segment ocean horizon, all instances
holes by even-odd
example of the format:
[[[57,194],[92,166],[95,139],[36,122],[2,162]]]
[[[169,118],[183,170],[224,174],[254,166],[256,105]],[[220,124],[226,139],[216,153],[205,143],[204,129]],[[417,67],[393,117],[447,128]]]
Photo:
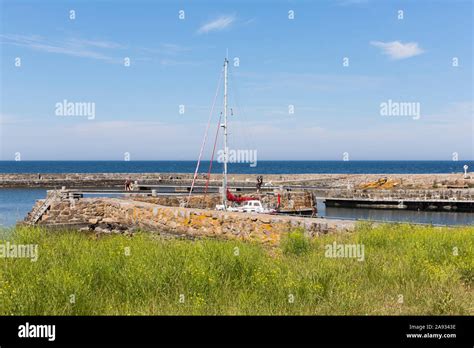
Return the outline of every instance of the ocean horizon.
[[[257,162],[256,166],[252,167],[247,163],[229,163],[229,173],[242,174],[441,174],[464,173],[463,165],[468,165],[470,171],[474,170],[474,160],[443,161],[431,160],[358,160],[343,161],[339,160],[263,160]],[[195,173],[197,160],[160,160],[120,161],[97,160],[93,161],[79,160],[31,161],[0,161],[0,173],[6,174],[51,173]],[[214,161],[211,173],[223,173],[223,164]],[[200,163],[199,173],[208,173],[210,161],[206,160]]]

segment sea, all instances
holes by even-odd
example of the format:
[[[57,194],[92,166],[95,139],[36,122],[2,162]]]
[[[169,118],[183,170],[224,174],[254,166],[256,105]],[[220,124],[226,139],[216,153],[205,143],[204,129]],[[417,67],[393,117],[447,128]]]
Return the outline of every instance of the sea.
[[[454,173],[463,173],[463,166],[468,165],[474,171],[474,160],[454,161],[354,161],[256,161],[256,166],[252,166],[247,163],[229,163],[229,172],[239,174],[306,174],[311,173],[320,174],[324,173],[345,174],[397,174]],[[138,173],[194,173],[197,161],[0,161],[0,173]],[[224,170],[221,163],[213,162],[212,173],[220,173]],[[200,161],[200,172],[207,172],[209,165],[209,161]]]
[[[248,164],[238,163],[229,163],[229,172],[240,174],[322,174],[421,174],[444,173],[463,173],[465,164],[471,173],[474,169],[474,161],[470,160],[458,161],[258,161],[257,166],[253,167]],[[0,173],[141,173],[194,173],[196,166],[196,161],[0,161]],[[326,208],[321,200],[318,204],[319,215],[329,219],[338,218],[353,220],[362,220],[419,223],[441,225],[474,225],[474,213],[399,211],[389,210],[367,209]],[[11,227],[24,218],[31,209],[36,200],[44,198],[46,194],[46,189],[20,188],[0,189],[0,227]],[[209,161],[201,161],[199,173],[206,173],[209,166]],[[212,173],[221,173],[223,169],[221,163],[214,163],[212,167]]]

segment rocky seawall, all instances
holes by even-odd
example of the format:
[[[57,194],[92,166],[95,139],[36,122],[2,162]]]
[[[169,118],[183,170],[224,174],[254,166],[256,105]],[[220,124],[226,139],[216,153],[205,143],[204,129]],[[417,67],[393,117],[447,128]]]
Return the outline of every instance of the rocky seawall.
[[[102,233],[124,233],[128,231],[144,230],[150,232],[170,234],[194,238],[199,237],[207,237],[255,241],[274,245],[279,243],[283,234],[300,227],[307,235],[312,237],[331,232],[345,232],[353,230],[355,226],[354,222],[339,220],[328,220],[316,218],[307,218],[261,214],[234,213],[193,208],[166,206],[123,198],[93,198],[71,199],[64,198],[54,202],[37,223],[41,226],[58,227],[66,227]],[[40,199],[26,220],[30,220],[35,211],[40,208],[44,201]]]

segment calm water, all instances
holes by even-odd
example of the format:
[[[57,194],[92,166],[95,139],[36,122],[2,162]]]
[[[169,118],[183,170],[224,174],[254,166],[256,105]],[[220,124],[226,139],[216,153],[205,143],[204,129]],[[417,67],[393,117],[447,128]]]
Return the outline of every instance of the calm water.
[[[474,225],[474,213],[468,213],[439,212],[419,211],[385,210],[376,209],[354,208],[336,208],[332,207],[326,208],[323,202],[318,202],[318,212],[320,216],[324,216],[328,218],[336,218],[354,220],[388,221],[395,222],[407,222],[428,224],[441,225]]]
[[[427,173],[462,173],[465,163],[470,167],[470,171],[474,171],[474,161],[469,161],[335,161],[258,161],[257,167],[251,167],[247,164],[238,163],[229,165],[230,173],[259,174],[325,173],[370,174],[392,174],[397,173],[401,174],[410,173],[418,174]],[[170,172],[183,173],[194,173],[197,161],[0,161],[0,173],[95,173],[99,172],[110,173]],[[212,169],[214,173],[221,173],[223,169],[221,164],[215,162]],[[200,172],[207,172],[209,161],[202,161]]]
[[[37,199],[44,199],[46,195],[46,189],[0,189],[0,226],[13,226],[18,220],[23,220],[26,215],[32,208]]]
[[[423,212],[368,209],[326,208],[322,202],[318,200],[318,211],[320,216],[325,216],[329,218],[359,219],[381,221],[406,221],[420,223],[428,223],[446,225],[474,225],[474,214],[470,213]],[[46,189],[0,189],[0,226],[9,227],[15,225],[16,222],[23,219],[30,210],[37,199],[43,199],[46,195]]]

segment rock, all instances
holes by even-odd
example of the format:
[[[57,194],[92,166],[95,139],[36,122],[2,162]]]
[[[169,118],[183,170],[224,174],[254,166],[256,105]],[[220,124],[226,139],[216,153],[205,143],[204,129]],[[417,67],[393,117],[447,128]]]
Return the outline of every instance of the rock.
[[[74,209],[68,205],[63,208],[57,207],[47,212],[43,219],[48,221],[43,224],[73,222],[90,226],[80,231],[96,231],[97,234],[122,233],[126,235],[131,234],[137,229],[147,231],[168,233],[173,235],[180,234],[185,236],[202,237],[220,236],[233,239],[252,240],[277,244],[279,240],[279,236],[297,227],[303,227],[306,233],[313,235],[322,234],[336,230],[347,229],[342,223],[331,222],[331,225],[317,223],[320,219],[315,220],[283,216],[273,216],[257,214],[245,214],[230,212],[219,212],[212,209],[204,210],[199,210],[192,208],[181,208],[174,206],[155,205],[148,200],[143,200],[132,198],[125,199],[107,198],[85,198],[76,202],[76,208]],[[202,202],[196,199],[195,205]],[[161,200],[161,197],[155,197]]]

